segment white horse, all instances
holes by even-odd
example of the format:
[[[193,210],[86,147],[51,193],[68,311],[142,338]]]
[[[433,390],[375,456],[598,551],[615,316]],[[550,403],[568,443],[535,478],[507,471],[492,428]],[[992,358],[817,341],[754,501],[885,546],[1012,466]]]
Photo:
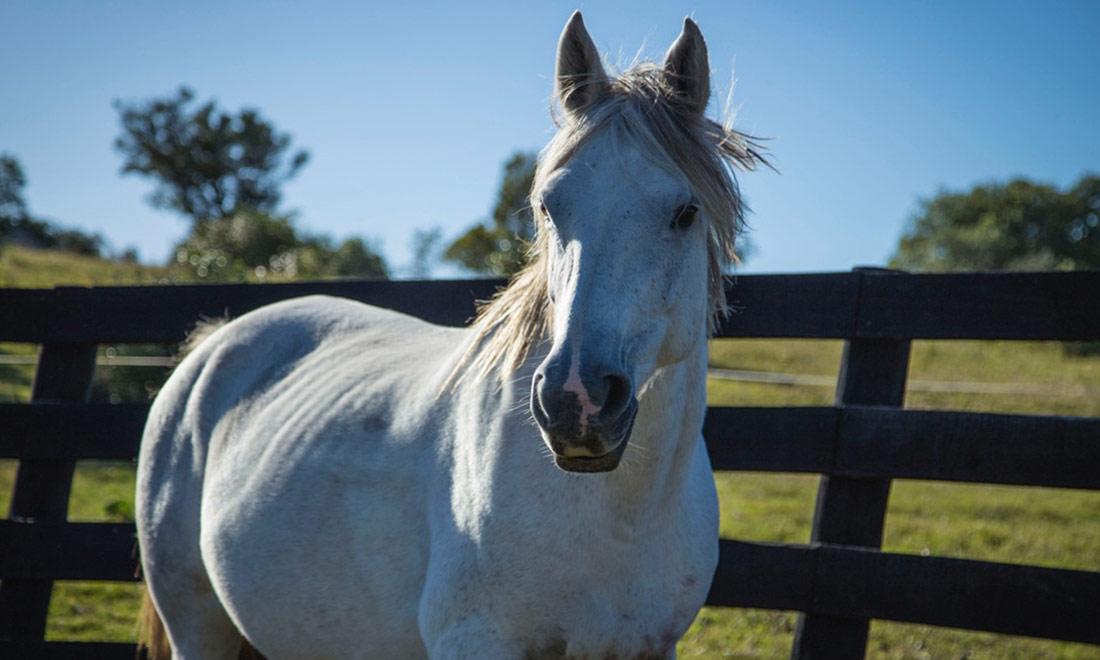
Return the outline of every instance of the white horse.
[[[538,226],[530,263],[468,329],[441,328],[394,312],[328,296],[301,298],[261,308],[217,329],[180,364],[153,404],[138,461],[137,518],[145,582],[177,658],[234,658],[246,640],[269,658],[669,658],[706,598],[717,559],[718,507],[711,468],[702,438],[708,332],[724,306],[723,274],[743,214],[732,167],[752,168],[762,157],[748,137],[704,116],[710,92],[706,47],[696,24],[688,19],[662,65],[640,64],[614,78],[606,73],[578,12],[562,32],[557,57],[556,96],[561,105],[560,130],[542,154],[531,196]]]

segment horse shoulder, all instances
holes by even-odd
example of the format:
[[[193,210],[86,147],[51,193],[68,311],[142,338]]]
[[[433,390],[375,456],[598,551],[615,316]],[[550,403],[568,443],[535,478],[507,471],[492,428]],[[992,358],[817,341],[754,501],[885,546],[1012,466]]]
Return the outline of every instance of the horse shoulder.
[[[419,400],[431,402],[423,382],[433,365],[415,357],[426,355],[439,360],[443,347],[456,345],[455,330],[439,328],[404,315],[344,299],[322,296],[311,296],[264,306],[216,329],[182,361],[155,400],[145,430],[139,463],[139,509],[150,512],[164,509],[160,500],[185,487],[197,494],[206,490],[214,473],[231,474],[236,465],[258,466],[248,462],[264,454],[283,435],[283,444],[300,451],[331,436],[386,436],[395,417],[391,409],[399,394],[419,393]],[[402,371],[390,368],[396,361],[419,365],[420,378],[401,378]],[[438,381],[444,379],[447,365],[435,365]],[[300,443],[284,436],[291,432],[299,434]],[[324,397],[342,387],[339,398]],[[373,445],[364,445],[358,449],[369,452]],[[377,414],[363,408],[373,406]]]

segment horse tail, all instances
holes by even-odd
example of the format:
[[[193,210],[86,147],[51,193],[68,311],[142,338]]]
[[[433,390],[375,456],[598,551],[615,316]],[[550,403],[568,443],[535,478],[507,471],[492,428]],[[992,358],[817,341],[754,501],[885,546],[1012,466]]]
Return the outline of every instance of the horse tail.
[[[144,594],[139,617],[138,649],[139,655],[142,648],[146,649],[149,660],[170,660],[172,654],[166,630],[147,589]]]
[[[198,348],[198,346],[220,328],[228,323],[230,319],[226,316],[222,317],[210,318],[204,317],[199,320],[180,345],[175,356],[175,363],[178,364],[188,355]]]

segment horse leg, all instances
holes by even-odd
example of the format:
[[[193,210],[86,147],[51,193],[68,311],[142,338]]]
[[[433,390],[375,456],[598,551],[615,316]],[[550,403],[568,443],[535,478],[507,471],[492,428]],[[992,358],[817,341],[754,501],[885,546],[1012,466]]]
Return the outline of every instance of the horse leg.
[[[142,537],[142,558],[148,595],[152,598],[171,646],[173,660],[235,660],[242,642],[242,637],[215,593],[202,560],[198,540],[198,524],[190,515],[162,520],[156,534]],[[167,502],[162,511],[179,513],[181,501]]]
[[[179,584],[164,584],[164,580],[158,581],[155,598],[160,616],[172,649],[171,658],[178,660],[236,660],[242,648],[242,637],[225,612],[205,577],[190,589],[179,589]],[[153,660],[162,660],[153,656]]]
[[[171,646],[172,660],[235,660],[242,644],[242,637],[223,607],[212,586],[202,561],[197,540],[197,526],[185,517],[186,523],[162,524],[156,536],[145,538],[142,549],[147,592],[156,606],[156,610]]]
[[[163,486],[164,480],[156,481],[140,478],[147,475],[139,475],[138,503],[139,533],[143,569],[148,595],[155,605],[159,622],[167,636],[174,660],[235,660],[243,638],[226,612],[213,588],[202,559],[199,541],[199,488],[189,480],[179,479],[168,488]]]

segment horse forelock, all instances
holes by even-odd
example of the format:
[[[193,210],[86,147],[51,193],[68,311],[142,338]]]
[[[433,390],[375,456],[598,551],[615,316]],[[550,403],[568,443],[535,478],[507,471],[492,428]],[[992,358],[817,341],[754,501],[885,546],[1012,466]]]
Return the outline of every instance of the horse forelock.
[[[537,196],[552,174],[567,164],[582,146],[595,136],[611,130],[612,139],[629,140],[657,165],[679,178],[694,191],[707,222],[708,296],[712,313],[708,331],[712,332],[727,312],[725,293],[725,271],[737,258],[734,250],[736,238],[742,229],[747,208],[739,192],[735,170],[749,171],[768,164],[764,149],[754,137],[733,128],[731,116],[721,123],[684,106],[665,69],[653,63],[640,63],[613,77],[607,91],[579,113],[555,112],[555,121],[560,129],[542,151],[537,164],[530,199],[535,221],[535,236],[528,248],[528,264],[514,276],[508,286],[482,305],[474,322],[475,340],[448,381],[454,383],[469,375],[482,380],[496,372],[502,383],[523,363],[532,347],[546,338],[553,319],[548,297],[548,272],[544,258],[548,237]]]

